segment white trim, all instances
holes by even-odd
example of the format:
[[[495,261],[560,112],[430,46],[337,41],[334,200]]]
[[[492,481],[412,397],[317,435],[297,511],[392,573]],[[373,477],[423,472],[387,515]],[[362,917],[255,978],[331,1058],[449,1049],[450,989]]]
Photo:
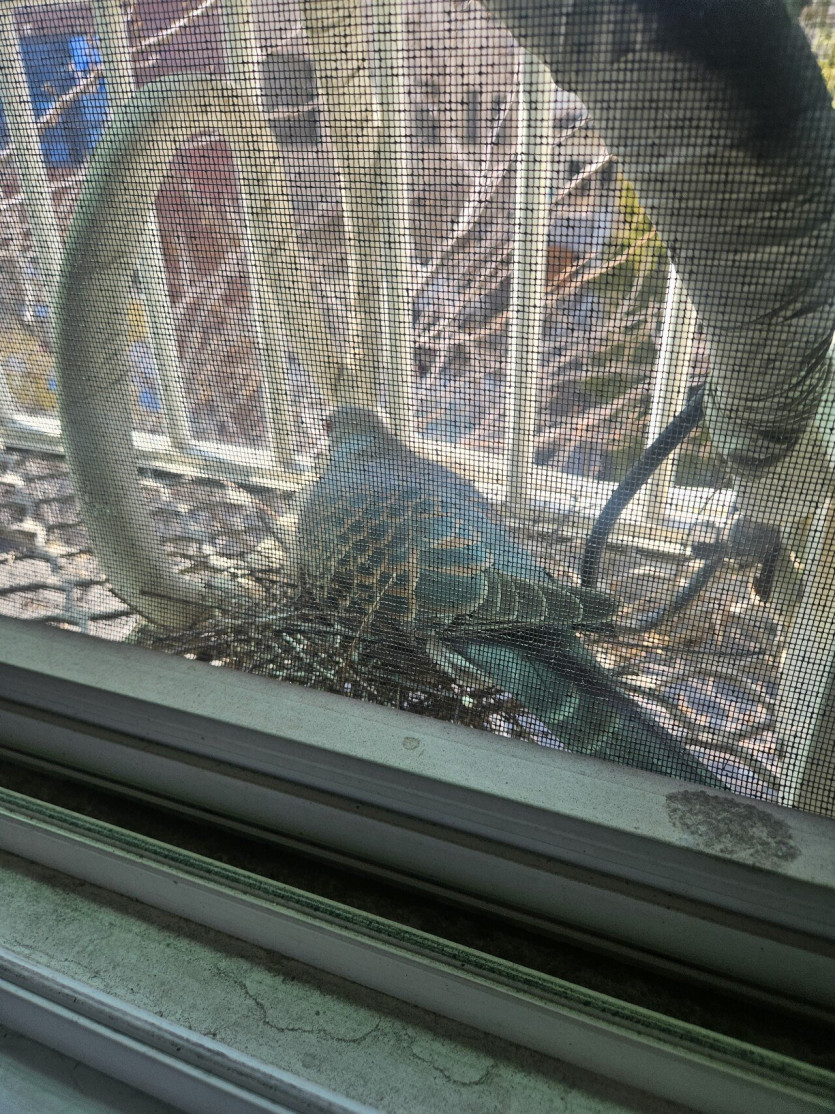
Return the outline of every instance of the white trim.
[[[500,905],[574,928],[800,1001],[835,1003],[835,888],[831,873],[833,822],[576,755],[556,752],[403,713],[126,646],[108,644],[72,633],[1,620],[0,630],[0,700],[0,736],[8,749],[231,818]],[[733,847],[711,844],[711,832],[727,824],[735,827]]]
[[[344,1098],[291,1074],[255,1060],[238,1051],[94,989],[0,947],[0,1024],[134,1087],[189,1114],[376,1114],[371,1108]]]
[[[263,947],[534,1050],[709,1114],[793,1114],[829,1110],[835,1089],[833,1074],[774,1053],[432,936],[156,842],[6,791],[0,793],[0,845],[9,851]],[[128,1033],[132,1013],[140,1028],[151,1026],[150,1044],[157,1039],[159,1021],[109,1002],[102,1005],[116,1033]],[[201,1049],[202,1038],[192,1038],[198,1049],[185,1058],[189,1068],[202,1059],[219,1067],[219,1049]],[[137,1081],[106,1061],[95,1065],[135,1085]],[[163,1031],[161,1043],[165,1051],[172,1046]],[[120,1046],[115,1062],[118,1067],[125,1052]],[[43,1040],[35,1027],[26,1034]],[[6,956],[8,966],[20,962]]]

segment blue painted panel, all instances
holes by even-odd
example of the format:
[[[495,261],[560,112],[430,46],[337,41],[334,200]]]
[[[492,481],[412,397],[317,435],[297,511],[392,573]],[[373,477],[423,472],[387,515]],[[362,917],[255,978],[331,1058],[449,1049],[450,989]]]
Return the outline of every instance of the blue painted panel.
[[[79,135],[83,135],[83,155],[79,161],[86,159],[97,143],[104,129],[107,119],[107,99],[104,80],[100,78],[96,87],[78,101],[80,122]],[[96,45],[85,36],[79,35],[70,39],[70,49],[72,61],[77,73],[81,76],[94,66],[101,64],[101,55]]]
[[[101,60],[95,45],[84,35],[55,34],[34,36],[21,40],[21,51],[33,106],[37,117],[44,115],[60,97],[76,85],[80,77]],[[107,101],[104,82],[100,80],[96,89],[80,98],[62,114],[61,118],[42,138],[42,149],[48,167],[74,167],[83,164],[101,135],[107,116]],[[8,143],[8,129],[0,107],[0,142]]]

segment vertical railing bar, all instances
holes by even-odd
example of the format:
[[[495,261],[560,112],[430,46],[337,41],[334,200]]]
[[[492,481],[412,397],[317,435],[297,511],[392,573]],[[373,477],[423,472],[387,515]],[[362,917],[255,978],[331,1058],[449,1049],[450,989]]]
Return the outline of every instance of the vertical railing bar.
[[[55,212],[47,170],[43,158],[35,114],[31,99],[12,5],[3,3],[0,7],[0,91],[17,169],[20,177],[25,209],[35,245],[36,253],[52,315],[55,310],[62,246],[62,241]]]
[[[777,737],[784,751],[784,764],[780,800],[782,805],[822,811],[825,789],[831,786],[835,764],[832,741],[832,718],[835,707],[835,499],[823,500],[813,522],[807,546],[804,593],[791,624],[781,673],[775,720]],[[835,816],[835,807],[830,799],[828,814]]]
[[[539,59],[525,50],[522,55],[520,71],[520,103],[516,169],[513,266],[510,305],[510,329],[506,386],[507,474],[507,506],[513,512],[524,513],[529,503],[543,322],[543,310],[546,287],[548,205],[548,190],[552,166],[554,86],[549,71]]]
[[[413,434],[413,337],[411,296],[412,262],[413,258],[410,211],[410,156],[408,104],[405,67],[403,0],[372,0],[375,71],[381,126],[380,161],[381,203],[381,266],[385,296],[385,321],[387,345],[387,389],[389,413],[396,431],[408,441]]]
[[[273,466],[281,466],[293,458],[295,421],[289,385],[290,347],[287,337],[276,314],[270,311],[269,298],[260,285],[260,268],[253,266],[254,254],[251,247],[252,239],[258,236],[258,229],[252,227],[248,208],[244,199],[244,215],[252,307],[251,317],[255,335],[266,405],[264,414],[269,456]],[[257,99],[263,110],[260,69],[258,63],[258,49],[254,30],[251,0],[223,0],[222,7],[226,49],[230,77]]]
[[[697,321],[696,315],[682,282],[672,265],[670,265],[652,404],[646,442],[651,443],[683,408],[686,402],[689,372],[692,361]],[[639,507],[642,519],[649,524],[662,524],[670,492],[673,485],[679,454],[677,450],[657,469],[641,494]]]
[[[816,432],[823,440],[829,465],[819,473],[821,502],[804,539],[802,518],[784,525],[784,542],[803,551],[803,592],[801,598],[783,606],[771,596],[783,613],[785,647],[775,715],[775,732],[784,756],[779,803],[787,807],[806,809],[835,817],[835,748],[833,744],[833,724],[835,720],[835,494],[832,487],[835,474],[835,382],[830,382],[815,420]],[[835,340],[829,351],[830,365],[835,364]]]
[[[15,404],[2,363],[0,363],[0,437],[7,436],[14,427],[18,409]]]
[[[10,388],[3,362],[0,360],[0,448],[5,447],[7,443],[7,439],[15,427],[15,420],[19,412]],[[24,295],[28,300],[28,290]]]
[[[186,453],[193,443],[189,424],[181,364],[176,339],[175,323],[168,290],[162,245],[157,220],[151,218],[137,266],[147,309],[150,340],[159,380],[167,429],[173,446]],[[111,112],[121,106],[136,88],[130,45],[119,0],[93,0],[93,17],[101,48],[107,93]]]
[[[6,4],[0,6],[0,91],[16,167],[20,178],[24,208],[31,233],[49,307],[49,330],[53,327],[62,244],[47,171],[43,158],[35,113],[30,96],[16,24],[14,6]],[[0,368],[0,427],[8,433],[14,426],[18,410],[7,381],[4,369]]]
[[[223,0],[222,5],[226,43],[226,53],[230,77],[246,89],[262,103],[261,78],[258,62],[258,49],[253,27],[252,0]]]

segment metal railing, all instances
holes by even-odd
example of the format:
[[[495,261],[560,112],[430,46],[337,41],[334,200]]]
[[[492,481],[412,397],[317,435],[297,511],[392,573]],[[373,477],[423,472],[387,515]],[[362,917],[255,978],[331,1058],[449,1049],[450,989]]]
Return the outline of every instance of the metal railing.
[[[570,508],[582,529],[597,512],[614,485],[561,474],[534,464],[534,434],[546,280],[546,240],[553,147],[553,81],[536,58],[523,52],[519,73],[519,104],[509,344],[505,382],[506,450],[503,463],[488,465],[474,454],[420,439],[423,449],[459,465],[517,515],[561,513]],[[212,477],[293,489],[305,479],[287,464],[292,400],[286,379],[275,370],[287,361],[286,341],[272,315],[261,311],[257,289],[251,291],[254,326],[265,399],[265,448],[247,447],[198,440],[192,435],[158,228],[149,224],[139,270],[159,386],[165,434],[134,432],[138,458],[153,467],[202,472]],[[374,68],[382,132],[381,215],[389,248],[382,257],[388,406],[397,429],[406,437],[414,437],[412,397],[412,270],[408,207],[407,97],[403,31],[403,0],[372,0]],[[18,171],[25,210],[47,299],[54,301],[62,247],[51,182],[43,159],[39,137],[46,122],[37,120],[29,94],[15,15],[17,0],[0,3],[0,97],[6,110],[12,158]],[[639,536],[644,544],[680,544],[689,522],[709,504],[716,515],[728,507],[731,493],[674,486],[675,462],[669,461],[619,526],[622,535]],[[680,406],[686,392],[695,318],[671,269],[649,434],[650,441]],[[261,81],[250,0],[208,0],[153,40],[171,38],[213,8],[221,8],[229,74],[256,91]],[[111,111],[135,89],[133,58],[144,46],[130,46],[119,0],[92,0],[91,7],[102,58],[101,67]],[[0,439],[9,447],[57,452],[61,446],[59,421],[48,414],[28,415],[18,407],[0,366]],[[265,358],[268,351],[281,353],[281,360]],[[66,4],[66,0],[40,0],[44,4]]]

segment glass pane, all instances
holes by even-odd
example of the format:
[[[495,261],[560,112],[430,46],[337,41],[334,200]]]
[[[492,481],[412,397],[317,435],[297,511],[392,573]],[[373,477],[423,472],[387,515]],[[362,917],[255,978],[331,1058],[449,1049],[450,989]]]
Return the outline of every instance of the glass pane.
[[[798,807],[833,810],[832,743],[825,730],[833,642],[826,391],[833,324],[835,23],[828,3],[806,5],[800,26],[780,5],[729,3],[703,24],[689,7],[639,3],[573,11],[543,0],[357,2],[261,2],[248,5],[138,0],[131,4],[18,5],[3,44],[0,234],[0,612],[345,694]],[[591,537],[604,502],[646,462],[646,447],[686,405],[690,419]]]

